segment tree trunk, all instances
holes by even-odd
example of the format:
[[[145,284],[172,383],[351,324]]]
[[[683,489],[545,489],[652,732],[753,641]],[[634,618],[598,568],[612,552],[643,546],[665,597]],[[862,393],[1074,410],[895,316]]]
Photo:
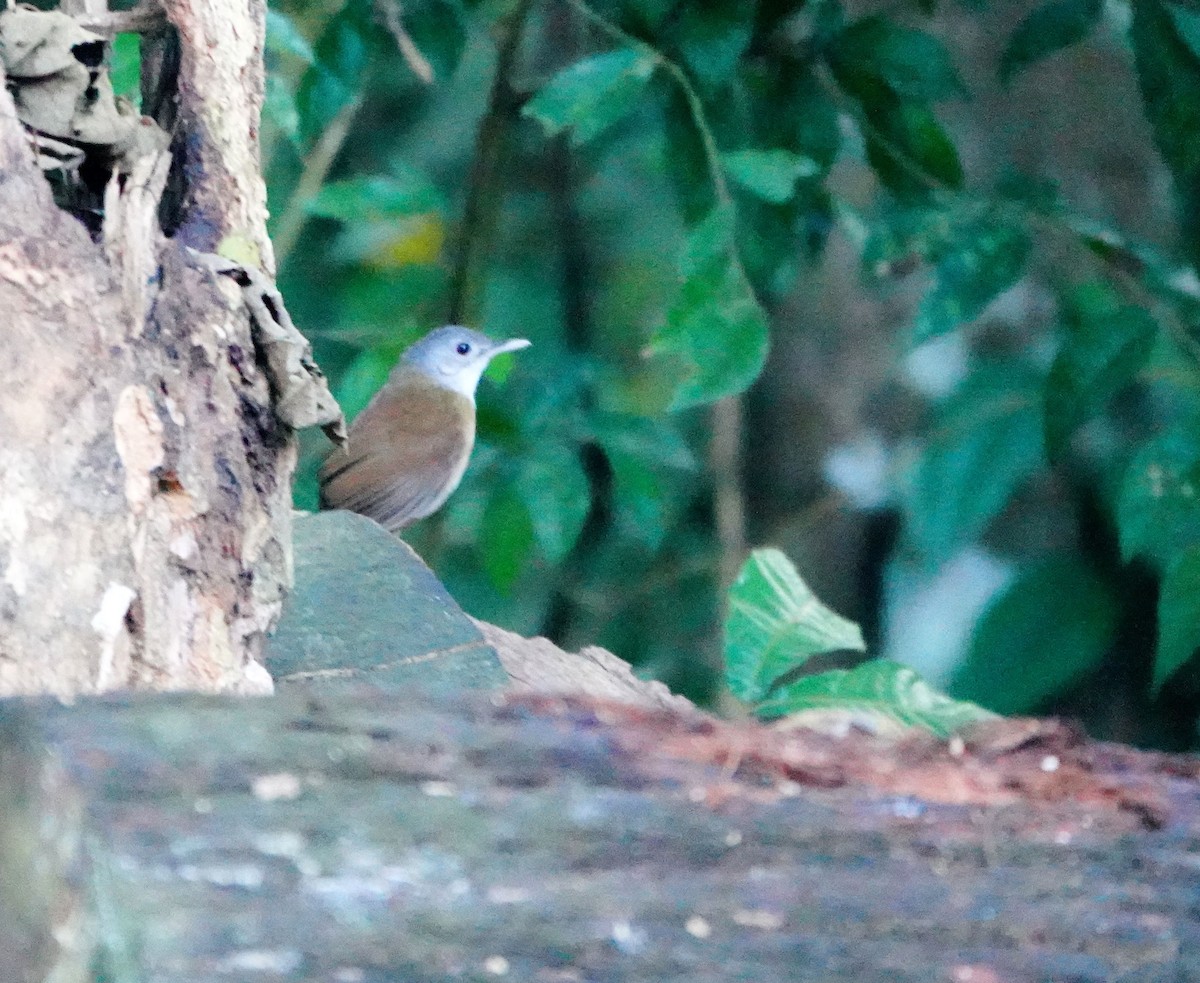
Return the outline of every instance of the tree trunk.
[[[143,75],[160,87],[157,99],[143,99],[172,133],[171,148],[130,156],[102,185],[102,221],[92,229],[56,205],[18,112],[24,108],[0,85],[0,309],[5,313],[0,369],[0,693],[51,692],[62,696],[121,688],[268,691],[272,684],[256,660],[290,577],[290,480],[296,457],[295,437],[273,412],[271,387],[257,360],[249,319],[237,285],[198,264],[186,247],[223,254],[273,273],[258,145],[265,4],[260,0],[170,0],[155,32],[144,37]]]

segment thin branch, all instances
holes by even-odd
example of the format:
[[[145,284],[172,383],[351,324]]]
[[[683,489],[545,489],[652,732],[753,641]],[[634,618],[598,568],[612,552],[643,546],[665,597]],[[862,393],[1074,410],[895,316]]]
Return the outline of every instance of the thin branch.
[[[351,124],[361,105],[361,94],[346,104],[332,120],[305,161],[302,173],[279,220],[273,240],[277,265],[281,267],[298,242],[300,234],[308,218],[306,207],[309,201],[318,194],[348,134]]]
[[[425,84],[431,84],[434,80],[434,73],[431,64],[414,42],[404,25],[401,0],[377,0],[377,8],[382,10],[385,26],[393,38],[402,56],[412,72]]]
[[[477,135],[475,153],[468,179],[462,222],[458,237],[449,290],[449,322],[462,323],[470,314],[472,280],[479,255],[486,252],[500,197],[495,185],[504,141],[512,115],[514,102],[509,81],[517,60],[523,27],[530,5],[530,0],[521,0],[496,24],[497,44],[497,63],[487,104]]]

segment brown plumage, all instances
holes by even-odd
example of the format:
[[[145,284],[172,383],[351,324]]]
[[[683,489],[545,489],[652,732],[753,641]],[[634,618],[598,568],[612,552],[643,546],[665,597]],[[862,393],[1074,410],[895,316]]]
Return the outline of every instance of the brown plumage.
[[[407,350],[386,384],[351,424],[345,449],[333,450],[319,471],[321,508],[358,511],[394,533],[435,512],[456,488],[466,469],[475,438],[475,390],[484,368],[496,354],[525,347],[530,343],[519,338],[498,343],[472,330],[454,325],[435,330]]]
[[[468,397],[439,385],[418,371],[402,367],[353,422],[345,451],[333,450],[320,471],[322,508],[345,509],[369,516],[393,533],[436,511],[459,483],[469,460],[475,436],[475,406]]]

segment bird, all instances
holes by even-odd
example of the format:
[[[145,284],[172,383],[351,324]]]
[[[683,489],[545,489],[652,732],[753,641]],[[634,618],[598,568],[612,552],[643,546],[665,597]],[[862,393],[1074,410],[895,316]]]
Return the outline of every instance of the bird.
[[[404,351],[386,383],[351,424],[345,448],[332,450],[319,471],[321,509],[345,509],[370,517],[394,534],[437,511],[459,485],[467,466],[475,439],[475,394],[482,374],[494,356],[528,347],[531,343],[522,337],[496,341],[473,329],[449,324],[433,330]]]

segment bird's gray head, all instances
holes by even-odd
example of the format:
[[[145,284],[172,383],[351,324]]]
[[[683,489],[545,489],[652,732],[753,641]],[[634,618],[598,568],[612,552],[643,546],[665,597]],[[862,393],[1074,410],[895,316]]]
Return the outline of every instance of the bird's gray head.
[[[499,354],[528,347],[531,343],[523,338],[494,341],[481,333],[465,327],[451,325],[435,329],[407,349],[402,356],[401,365],[416,369],[440,384],[473,399],[480,378],[492,358]]]

